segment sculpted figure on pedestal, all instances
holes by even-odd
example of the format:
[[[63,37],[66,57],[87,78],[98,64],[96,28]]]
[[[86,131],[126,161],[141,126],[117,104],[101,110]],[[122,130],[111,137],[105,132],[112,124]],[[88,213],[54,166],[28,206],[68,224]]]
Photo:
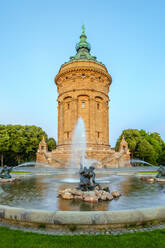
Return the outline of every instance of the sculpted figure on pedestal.
[[[2,170],[1,170],[0,174],[0,178],[6,179],[11,178],[10,172],[12,171],[12,168],[7,167],[7,166],[6,164]]]
[[[161,165],[160,166],[158,170],[157,169],[158,173],[156,176],[156,178],[164,178],[165,180],[165,167]]]

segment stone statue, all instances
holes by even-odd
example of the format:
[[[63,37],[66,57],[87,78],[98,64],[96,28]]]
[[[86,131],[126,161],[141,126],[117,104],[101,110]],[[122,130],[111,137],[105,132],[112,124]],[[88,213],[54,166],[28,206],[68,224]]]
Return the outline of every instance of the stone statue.
[[[94,166],[90,166],[89,169],[90,181],[91,185],[95,187],[98,186],[98,185],[95,180],[95,172],[94,171],[95,167]]]
[[[158,171],[158,175],[157,173],[156,178],[164,178],[165,180],[165,167],[161,165],[160,166],[157,171]]]
[[[90,179],[88,175],[88,170],[85,166],[84,169],[82,166],[79,171],[80,177],[80,182],[78,188],[79,189],[81,189],[83,191],[87,191],[89,186],[90,186]]]
[[[4,165],[4,167],[1,171],[0,174],[0,178],[4,179],[8,179],[11,178],[10,172],[12,171],[12,167],[10,168],[6,166],[8,165]]]
[[[83,191],[95,190],[94,189],[97,185],[100,188],[99,184],[96,183],[95,178],[95,174],[94,170],[95,168],[94,166],[90,166],[88,170],[87,167],[84,167],[84,169],[81,163],[80,165],[80,172],[79,170],[80,178],[80,182],[78,186],[78,190],[79,189]]]

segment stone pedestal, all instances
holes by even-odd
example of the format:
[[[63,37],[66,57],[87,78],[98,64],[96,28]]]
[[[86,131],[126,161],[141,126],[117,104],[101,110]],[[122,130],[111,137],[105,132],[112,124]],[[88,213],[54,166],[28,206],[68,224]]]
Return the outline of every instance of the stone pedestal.
[[[109,192],[107,192],[104,190],[95,189],[94,191],[83,191],[76,189],[72,189],[68,188],[62,191],[59,191],[58,196],[64,199],[69,200],[73,200],[73,199],[77,200],[81,200],[86,202],[97,203],[99,201],[110,201],[114,199],[115,198],[119,198],[121,195],[121,193],[117,191]]]

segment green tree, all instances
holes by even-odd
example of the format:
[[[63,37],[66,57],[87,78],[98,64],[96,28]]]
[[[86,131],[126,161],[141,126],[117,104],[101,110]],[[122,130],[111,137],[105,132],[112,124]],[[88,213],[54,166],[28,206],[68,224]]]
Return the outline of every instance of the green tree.
[[[7,132],[6,127],[1,125],[0,130],[0,145],[1,161],[1,167],[3,167],[4,163],[4,154],[7,150],[8,151],[10,143],[9,136]]]
[[[163,150],[160,154],[158,161],[159,164],[161,165],[165,165],[165,150]]]
[[[156,153],[153,147],[146,139],[142,138],[141,139],[137,145],[137,148],[135,154],[136,157],[143,160],[144,161],[146,161],[152,164],[156,164],[156,162],[157,158]]]
[[[122,136],[124,136],[126,141],[128,142],[128,146],[131,153],[131,157],[133,158],[136,151],[136,149],[137,145],[141,138],[139,131],[140,130],[134,129],[126,129],[128,130],[124,130],[118,139],[116,143],[115,150],[118,151],[120,142],[121,142]]]
[[[38,148],[39,142],[41,141],[43,134],[45,137],[47,141],[47,134],[39,127],[25,125],[27,126],[17,125],[0,125],[0,146],[1,164],[3,164],[3,160],[6,164],[11,165],[16,165],[26,161],[35,161],[36,157],[36,153]],[[54,143],[50,139],[50,147],[54,148]]]
[[[43,131],[42,128],[34,126],[25,126],[24,134],[26,138],[27,142],[25,152],[27,162],[28,161],[34,161],[36,158],[36,153],[40,142],[43,136],[45,136],[47,140],[47,136],[46,132]]]
[[[17,126],[13,126],[13,131],[10,137],[11,139],[11,149],[10,147],[11,151],[13,151],[16,155],[18,164],[22,163],[21,162],[21,156],[25,151],[27,143],[27,140],[25,135],[24,134],[24,127],[20,125],[15,125]]]
[[[56,149],[56,140],[55,142],[54,138],[50,138],[47,140],[48,150],[51,151],[53,150]]]
[[[144,160],[155,165],[161,162],[163,165],[164,161],[164,156],[165,144],[161,137],[159,133],[153,132],[155,133],[149,133],[144,130],[130,129],[126,129],[128,130],[123,130],[122,134],[121,134],[116,143],[116,145],[115,150],[118,151],[122,136],[124,136],[127,142],[128,142],[128,146],[131,153],[131,158],[136,158]]]

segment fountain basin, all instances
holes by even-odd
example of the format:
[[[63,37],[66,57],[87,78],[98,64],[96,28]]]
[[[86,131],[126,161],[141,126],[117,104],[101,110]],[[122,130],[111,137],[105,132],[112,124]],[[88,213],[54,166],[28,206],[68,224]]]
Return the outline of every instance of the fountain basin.
[[[156,221],[165,221],[165,206],[162,206],[150,208],[145,208],[130,210],[106,211],[88,211],[84,212],[72,211],[51,211],[31,209],[18,208],[0,205],[0,218],[1,222],[8,223],[16,224],[16,225],[37,227],[42,225],[42,226],[54,229],[60,229],[58,228],[64,229],[69,228],[70,225],[75,225],[79,228],[86,228],[87,225],[93,229],[99,229],[103,227],[109,229],[109,228],[122,227],[128,226],[128,224],[134,224],[138,225],[146,223],[146,222],[153,223]]]
[[[68,229],[75,224],[77,230],[78,228],[82,229],[87,227],[93,229],[125,227],[129,225],[139,225],[146,222],[152,223],[165,220],[165,199],[164,195],[165,191],[165,184],[163,183],[148,184],[147,182],[142,182],[139,177],[136,176],[136,169],[132,169],[128,171],[124,171],[124,175],[121,175],[123,171],[120,171],[120,176],[115,174],[119,171],[107,170],[99,172],[98,171],[96,180],[100,183],[107,184],[110,188],[111,192],[117,189],[123,194],[119,199],[109,202],[105,201],[105,203],[99,202],[94,204],[77,201],[63,200],[57,197],[59,188],[64,189],[67,187],[77,186],[78,180],[78,176],[77,172],[73,170],[69,173],[64,170],[48,169],[44,170],[34,169],[28,169],[29,173],[23,177],[19,174],[21,180],[17,181],[13,184],[1,184],[0,213],[0,221],[6,223],[12,223],[21,226],[30,226],[39,228],[41,226],[54,229]],[[153,208],[149,208],[152,204]]]
[[[29,173],[22,174],[17,172],[17,176],[20,180],[13,183],[6,183],[4,184],[0,183],[0,205],[7,205],[11,207],[18,207],[28,209],[32,209],[56,211],[101,211],[124,210],[140,208],[156,207],[165,205],[165,184],[161,182],[156,182],[153,184],[141,181],[139,176],[136,174],[136,170],[132,169],[128,171],[124,171],[124,175],[122,175],[122,171],[120,171],[120,176],[116,170],[105,170],[97,171],[96,176],[97,174],[96,180],[102,187],[107,186],[110,188],[110,193],[116,190],[120,192],[122,196],[112,201],[98,201],[97,203],[85,202],[77,199],[69,200],[59,198],[58,193],[68,188],[73,189],[77,187],[79,180],[79,176],[77,170],[69,170],[71,171],[52,169],[43,169],[27,168]]]

